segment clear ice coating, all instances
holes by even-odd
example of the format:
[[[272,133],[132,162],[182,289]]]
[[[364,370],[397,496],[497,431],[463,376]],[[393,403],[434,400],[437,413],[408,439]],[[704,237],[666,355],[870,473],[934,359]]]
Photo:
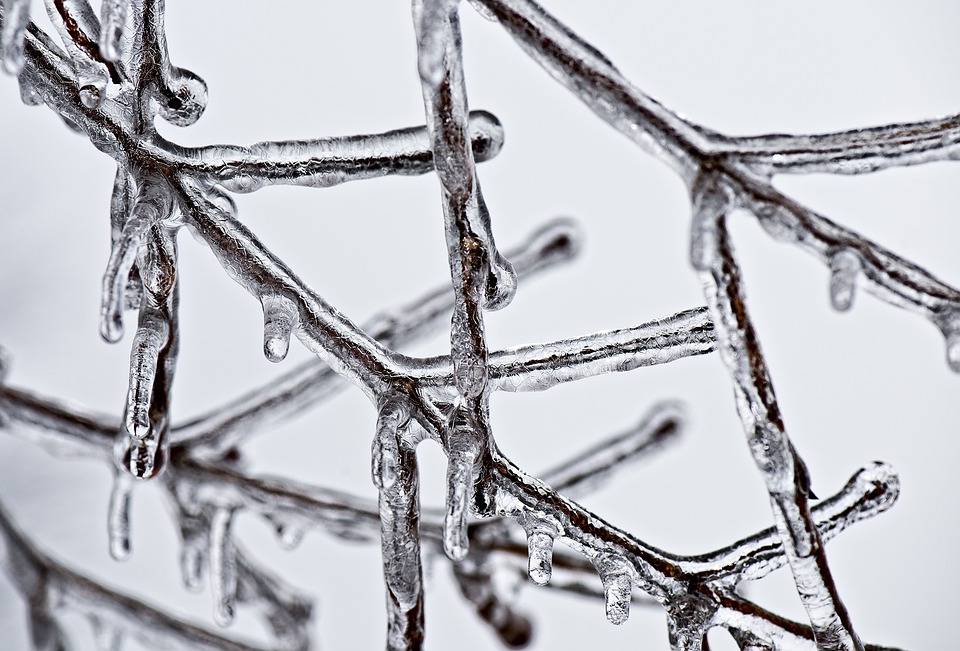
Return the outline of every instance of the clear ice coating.
[[[29,0],[1,0],[0,54],[26,105],[48,104],[68,126],[118,162],[110,213],[111,249],[102,285],[101,334],[108,342],[122,339],[123,309],[138,309],[123,416],[110,420],[0,383],[0,426],[15,422],[14,435],[30,428],[47,448],[118,464],[107,515],[110,553],[119,560],[131,554],[130,509],[133,479],[159,476],[180,528],[183,583],[196,590],[209,569],[216,623],[230,624],[242,602],[265,618],[279,648],[306,649],[311,608],[306,600],[253,561],[234,538],[234,518],[250,511],[273,526],[283,547],[295,546],[309,529],[356,541],[380,541],[388,612],[387,646],[392,649],[420,649],[424,639],[422,555],[448,557],[464,598],[508,645],[530,641],[530,621],[516,612],[499,576],[521,579],[603,599],[608,620],[624,623],[635,599],[664,605],[674,647],[697,650],[711,625],[728,629],[742,649],[863,649],[831,575],[823,545],[849,526],[892,507],[900,489],[896,475],[883,463],[863,468],[840,492],[811,506],[807,468],[787,435],[746,302],[726,217],[738,209],[753,215],[773,237],[806,249],[830,269],[830,301],[837,310],[850,310],[858,283],[887,302],[918,312],[941,328],[951,369],[960,373],[960,293],[925,270],[793,200],[770,183],[776,173],[860,174],[896,166],[960,158],[960,127],[955,117],[836,133],[729,137],[693,123],[636,89],[604,55],[530,0],[469,0],[471,4],[603,120],[676,171],[690,188],[693,210],[689,257],[703,280],[707,305],[638,325],[545,343],[489,350],[483,312],[508,306],[521,276],[569,258],[577,250],[577,230],[570,221],[555,221],[506,257],[498,249],[476,166],[498,155],[505,130],[490,113],[469,110],[462,58],[458,0],[413,0],[413,14],[425,125],[368,135],[186,148],[156,137],[155,118],[188,127],[204,114],[208,88],[199,76],[170,62],[163,0],[102,0],[98,17],[87,0],[44,0],[63,48],[29,25]],[[751,453],[768,488],[775,526],[710,553],[685,557],[661,551],[601,520],[567,497],[588,489],[680,427],[677,410],[660,406],[634,430],[604,441],[538,479],[519,470],[494,442],[489,411],[492,391],[538,391],[604,373],[624,372],[716,351],[728,368]],[[447,286],[359,328],[290,271],[238,218],[230,194],[283,184],[320,188],[389,175],[437,174],[451,277]],[[272,362],[285,359],[293,332],[319,359],[186,424],[170,424],[170,398],[178,348],[177,233],[185,224],[207,245],[232,279],[251,292],[263,312],[263,352]],[[377,500],[250,473],[240,463],[244,439],[332,395],[338,375],[358,386],[377,406],[378,420],[370,455]],[[60,649],[66,643],[53,611],[76,609],[91,619],[102,648],[115,649],[145,624],[166,648],[249,649],[239,642],[196,627],[82,577],[37,550],[0,507],[3,566],[28,602],[35,647]],[[809,622],[787,623],[734,590],[789,565]],[[440,443],[448,460],[444,510],[421,509],[415,444],[428,438]],[[450,356],[422,359],[395,354],[398,345],[446,317],[450,324]]]

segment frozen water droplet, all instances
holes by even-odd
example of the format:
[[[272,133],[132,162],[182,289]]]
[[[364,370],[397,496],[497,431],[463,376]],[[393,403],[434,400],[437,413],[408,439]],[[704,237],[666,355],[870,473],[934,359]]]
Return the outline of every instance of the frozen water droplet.
[[[101,54],[105,61],[119,61],[121,54],[120,50],[123,28],[126,18],[128,0],[103,0],[101,7],[101,29],[99,45]]]
[[[30,0],[3,0],[4,20],[0,37],[0,54],[3,60],[3,67],[7,73],[17,75],[22,69],[25,61],[24,56],[24,39],[29,21],[29,8]]]
[[[554,542],[554,537],[543,531],[535,530],[527,535],[528,553],[528,573],[531,580],[538,585],[547,585],[551,579],[552,571],[552,558]]]
[[[130,511],[132,491],[132,482],[130,476],[124,472],[115,472],[109,503],[108,522],[108,535],[110,555],[117,561],[127,560],[131,553],[130,526]]]
[[[861,268],[860,258],[856,253],[848,249],[843,249],[830,256],[830,268],[831,272],[830,287],[830,295],[833,308],[839,311],[849,310],[852,305],[855,293],[856,281]]]
[[[938,326],[945,337],[946,351],[946,357],[949,368],[956,373],[960,373],[960,308],[949,307],[942,310],[935,316],[933,320]]]
[[[191,71],[180,68],[172,67],[167,78],[165,91],[166,97],[159,101],[159,113],[164,119],[173,125],[183,127],[192,125],[203,115],[209,94],[205,81]]]
[[[465,558],[469,549],[467,522],[469,507],[475,480],[478,448],[470,431],[457,427],[450,435],[448,445],[446,512],[444,520],[444,551],[451,560],[459,561]]]
[[[602,556],[594,561],[604,587],[606,617],[611,623],[619,625],[627,621],[629,617],[632,598],[633,582],[630,565],[621,558],[610,556]]]
[[[22,103],[28,106],[37,106],[43,104],[43,102],[39,94],[33,85],[29,81],[26,75],[20,75],[18,78],[20,90],[20,95]]]
[[[233,510],[228,508],[217,508],[211,518],[210,531],[210,567],[212,583],[212,590],[215,603],[214,612],[214,619],[221,626],[227,626],[232,623],[236,612],[237,569],[235,551],[231,535]]]
[[[103,100],[103,93],[101,89],[93,85],[86,85],[81,87],[79,93],[81,102],[88,108],[95,109],[99,107]]]
[[[295,306],[290,300],[278,295],[268,294],[261,297],[264,319],[264,354],[269,361],[276,363],[282,361],[286,356],[289,349],[290,340],[293,329],[297,327],[299,319]]]
[[[164,470],[167,460],[167,451],[166,446],[158,446],[153,436],[143,440],[132,438],[121,434],[118,440],[115,456],[119,467],[134,477],[140,479],[149,479],[157,476]]]
[[[280,546],[287,550],[292,550],[299,546],[303,539],[305,532],[303,525],[291,522],[276,525],[276,532]]]

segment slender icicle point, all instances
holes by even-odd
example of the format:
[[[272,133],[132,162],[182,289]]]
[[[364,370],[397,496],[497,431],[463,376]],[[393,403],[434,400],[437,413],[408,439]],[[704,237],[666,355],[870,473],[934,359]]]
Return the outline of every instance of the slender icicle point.
[[[443,540],[445,553],[451,560],[459,561],[466,557],[469,550],[469,541],[467,529],[467,519],[477,471],[476,464],[480,449],[471,429],[465,419],[455,415],[455,423],[451,430],[447,445],[448,460],[446,481],[447,487]]]
[[[182,543],[179,562],[182,582],[187,590],[191,592],[198,592],[202,587],[203,572],[206,561],[205,539],[198,531],[193,531],[188,534],[184,533]]]
[[[105,60],[115,62],[120,60],[121,52],[121,40],[127,12],[129,0],[102,0],[101,9],[101,25],[99,45],[101,55]]]
[[[949,368],[956,373],[960,373],[960,308],[948,308],[943,310],[934,317],[934,321],[938,326],[945,337],[946,349],[946,357]]]
[[[227,626],[232,623],[236,613],[237,581],[237,573],[236,552],[231,536],[233,509],[220,507],[216,509],[211,519],[210,528],[210,566],[213,596],[215,601],[214,612],[214,619],[221,626]]]
[[[600,576],[604,589],[606,618],[612,623],[618,625],[624,623],[629,618],[633,587],[632,568],[624,559],[610,555],[603,555],[594,560],[594,564]]]
[[[109,343],[115,343],[123,337],[123,309],[126,303],[127,285],[129,274],[147,234],[154,222],[134,216],[124,226],[119,237],[115,238],[102,282],[100,321],[100,333],[102,338]]]
[[[150,411],[159,356],[162,349],[168,343],[169,329],[167,324],[161,317],[148,317],[142,319],[133,343],[131,355],[125,422],[125,430],[130,437],[143,441],[153,433],[153,429],[150,417]]]
[[[131,554],[130,517],[132,490],[132,477],[124,471],[117,471],[114,475],[113,484],[109,501],[108,528],[109,549],[111,557],[115,560],[120,561],[127,560]]]
[[[288,353],[292,331],[299,325],[299,314],[293,302],[282,296],[274,294],[266,294],[261,297],[264,319],[264,355],[270,361],[276,363],[282,361]]]
[[[2,29],[0,33],[0,56],[2,56],[4,70],[8,73],[14,75],[19,74],[23,67],[25,61],[24,56],[24,41],[26,30],[30,20],[29,13],[30,0],[3,0],[4,19]]]
[[[552,575],[552,561],[554,541],[554,536],[540,528],[535,528],[527,534],[528,556],[528,575],[535,584],[543,586],[548,584]]]
[[[830,287],[830,297],[833,308],[838,311],[846,311],[850,309],[854,300],[857,277],[861,269],[861,264],[859,256],[851,250],[841,249],[830,256],[830,268],[831,272]]]

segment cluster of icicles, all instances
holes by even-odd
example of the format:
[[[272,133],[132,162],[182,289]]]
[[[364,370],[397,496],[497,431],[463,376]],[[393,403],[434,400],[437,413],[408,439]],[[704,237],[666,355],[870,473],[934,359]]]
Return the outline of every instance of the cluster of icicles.
[[[507,307],[522,276],[569,258],[576,245],[576,230],[565,220],[548,225],[519,250],[503,255],[497,245],[475,167],[499,152],[503,128],[491,114],[469,111],[461,61],[458,0],[413,0],[413,15],[427,125],[368,136],[186,148],[156,138],[155,117],[186,127],[202,116],[207,88],[197,75],[172,65],[166,49],[163,0],[103,0],[99,17],[86,0],[46,0],[46,8],[66,51],[28,22],[29,0],[2,0],[0,51],[5,69],[17,75],[26,104],[46,104],[119,164],[111,203],[112,247],[103,281],[100,334],[111,343],[122,338],[124,309],[138,310],[124,415],[119,424],[4,386],[0,410],[7,419],[32,427],[53,447],[114,460],[119,469],[110,502],[110,547],[117,559],[130,554],[129,512],[133,479],[160,478],[175,505],[184,545],[181,557],[185,583],[196,588],[209,568],[217,622],[229,624],[240,601],[257,604],[271,623],[280,647],[305,647],[309,605],[245,556],[230,532],[238,510],[252,510],[271,521],[285,545],[295,545],[307,527],[321,526],[344,538],[381,541],[387,597],[388,649],[419,649],[424,639],[421,549],[436,547],[453,562],[464,595],[507,644],[522,645],[530,633],[490,579],[503,555],[516,557],[514,520],[525,535],[525,572],[535,585],[562,584],[584,592],[583,573],[600,576],[608,620],[622,624],[641,591],[666,609],[670,644],[674,649],[699,650],[712,626],[727,628],[742,649],[863,649],[833,583],[822,543],[855,522],[888,509],[898,494],[897,476],[884,464],[861,469],[838,494],[813,506],[807,471],[786,432],[742,292],[739,270],[725,218],[736,210],[753,214],[772,235],[805,248],[830,266],[830,298],[836,310],[850,309],[857,285],[930,319],[945,334],[949,366],[960,373],[960,293],[916,266],[781,194],[769,181],[774,174],[818,172],[853,174],[958,157],[960,125],[955,117],[824,135],[730,138],[686,121],[631,85],[605,57],[530,0],[470,0],[484,16],[504,27],[525,51],[599,116],[674,169],[689,186],[693,207],[690,258],[703,283],[707,305],[638,326],[494,352],[486,347],[483,312]],[[492,391],[532,391],[604,373],[626,371],[716,351],[729,370],[748,443],[770,495],[776,526],[710,554],[688,557],[665,553],[617,529],[570,500],[569,496],[647,448],[644,437],[618,437],[539,480],[523,473],[498,450],[490,427],[489,398]],[[277,183],[320,187],[381,176],[435,173],[440,183],[452,284],[360,329],[309,288],[238,221],[228,192],[251,192]],[[178,349],[177,233],[184,224],[208,245],[230,277],[254,295],[263,309],[264,355],[273,362],[284,360],[294,335],[319,358],[251,395],[177,428],[169,422],[169,404]],[[379,414],[372,449],[372,478],[380,496],[377,505],[331,491],[246,475],[237,460],[243,437],[328,396],[340,376],[367,394]],[[792,570],[810,625],[795,625],[761,609],[734,591],[742,581],[758,579],[784,565]],[[446,508],[439,515],[420,510],[416,446],[428,438],[439,442],[448,458]],[[74,574],[38,553],[3,515],[6,547],[48,578],[18,578],[26,595],[57,579],[61,595],[82,591]],[[396,352],[397,345],[451,312],[450,356],[417,360]],[[649,434],[677,427],[677,416],[658,414],[639,430]],[[97,593],[98,618],[121,598]],[[558,580],[553,569],[560,557],[577,579]],[[51,616],[36,613],[37,630],[54,630]],[[576,554],[553,548],[560,539]]]

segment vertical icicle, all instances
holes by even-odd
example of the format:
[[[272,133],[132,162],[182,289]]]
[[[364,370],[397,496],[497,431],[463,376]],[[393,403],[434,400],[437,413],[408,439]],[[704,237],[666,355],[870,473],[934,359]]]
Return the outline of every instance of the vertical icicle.
[[[117,470],[114,474],[113,484],[109,502],[108,525],[108,535],[110,555],[117,561],[127,560],[131,553],[130,514],[132,491],[132,477],[125,472]]]
[[[459,408],[454,415],[446,442],[447,466],[446,485],[447,489],[443,539],[445,552],[449,558],[455,561],[462,560],[469,551],[468,524],[469,507],[473,494],[477,471],[477,461],[481,451],[476,431],[476,427],[465,408]]]
[[[181,579],[187,591],[196,592],[201,589],[206,558],[206,539],[200,532],[191,530],[190,532],[182,531],[182,539],[179,563],[181,574]]]
[[[99,45],[101,55],[105,60],[115,62],[120,60],[121,54],[121,40],[125,23],[129,0],[102,0],[101,9],[101,27]]]
[[[232,508],[218,507],[214,511],[210,524],[210,551],[209,556],[213,598],[215,602],[214,611],[214,619],[221,626],[228,626],[234,619],[236,612],[237,588],[237,571],[236,552],[231,535],[232,524],[234,512]]]
[[[543,586],[548,584],[552,575],[552,561],[554,542],[554,536],[542,528],[534,527],[527,534],[528,556],[528,575],[535,584]]]
[[[594,564],[602,581],[604,589],[606,618],[612,623],[617,625],[622,624],[629,618],[633,587],[632,567],[625,559],[611,555],[603,555],[594,560]]]
[[[3,66],[6,72],[14,75],[19,74],[23,67],[25,61],[24,56],[24,41],[26,30],[30,20],[29,11],[30,0],[3,0],[2,4],[4,12],[3,28],[0,32],[0,54],[3,60]]]
[[[168,324],[162,318],[148,314],[141,318],[141,323],[134,340],[131,353],[130,370],[130,383],[128,391],[124,427],[130,437],[143,441],[153,433],[150,412],[152,404],[154,386],[161,349],[167,344],[169,336]]]
[[[842,249],[830,255],[829,262],[831,274],[830,285],[830,297],[833,308],[838,311],[846,311],[850,309],[854,300],[857,276],[860,272],[861,264],[859,256],[854,252],[848,249]]]
[[[381,542],[384,577],[387,589],[387,648],[393,650],[418,648],[424,636],[422,578],[420,547],[419,475],[414,448],[400,444],[400,435],[409,417],[403,405],[392,399],[388,399],[380,405],[376,434],[372,449],[372,468],[373,482],[379,491],[379,509],[381,525]]]
[[[288,352],[292,333],[299,323],[299,315],[294,303],[281,295],[268,293],[261,297],[264,320],[264,355],[270,361],[276,363],[282,361],[286,356]]]

